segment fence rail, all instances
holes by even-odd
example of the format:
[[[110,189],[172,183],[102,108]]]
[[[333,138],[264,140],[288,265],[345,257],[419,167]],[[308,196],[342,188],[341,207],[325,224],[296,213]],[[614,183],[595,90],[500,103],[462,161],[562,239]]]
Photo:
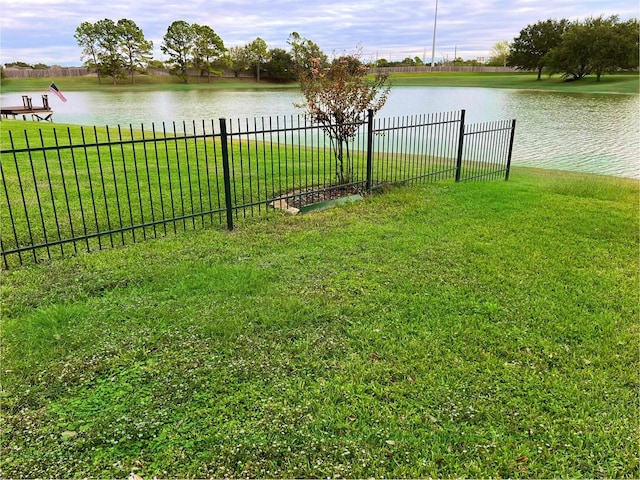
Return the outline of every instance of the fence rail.
[[[498,178],[508,179],[516,120],[465,125],[465,111],[414,116],[376,119],[371,113],[358,124],[356,137],[344,147],[344,162],[340,162],[331,139],[320,125],[303,116],[277,117],[196,122],[146,127],[110,128],[83,127],[38,131],[38,136],[14,135],[11,130],[3,132],[0,168],[2,187],[0,202],[0,246],[3,268],[81,252],[110,248],[208,226],[223,226],[232,230],[237,218],[262,215],[280,208],[296,208],[357,192],[362,193],[386,184],[427,182],[447,179],[465,181]]]

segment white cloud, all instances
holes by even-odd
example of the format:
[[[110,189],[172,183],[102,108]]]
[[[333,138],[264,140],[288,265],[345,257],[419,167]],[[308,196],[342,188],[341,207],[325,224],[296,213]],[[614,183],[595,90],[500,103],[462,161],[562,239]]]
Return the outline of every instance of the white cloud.
[[[83,21],[94,22],[103,18],[128,18],[136,22],[156,47],[156,55],[159,59],[159,46],[170,22],[178,20],[209,25],[221,36],[227,46],[242,45],[260,36],[272,47],[287,48],[286,39],[291,32],[296,31],[315,42],[326,52],[352,50],[359,44],[368,52],[388,58],[403,58],[407,56],[420,56],[424,50],[431,51],[435,1],[401,0],[382,0],[375,2],[360,0],[295,1],[291,0],[236,0],[178,2],[174,0],[115,0],[99,4],[91,0],[0,0],[0,63],[19,60],[34,63],[80,64],[80,51],[73,36],[76,28]],[[529,24],[549,18],[581,19],[590,16],[618,14],[624,19],[638,16],[638,6],[627,0],[585,0],[579,4],[568,0],[541,1],[537,0],[481,0],[474,2],[459,0],[439,0],[438,13],[437,51],[452,55],[457,45],[459,54],[469,58],[485,56],[497,41],[512,39]]]

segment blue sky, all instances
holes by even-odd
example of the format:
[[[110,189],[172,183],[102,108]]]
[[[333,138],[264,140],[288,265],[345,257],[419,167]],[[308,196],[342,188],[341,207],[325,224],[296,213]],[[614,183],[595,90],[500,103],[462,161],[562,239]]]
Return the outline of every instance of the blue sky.
[[[75,28],[84,21],[94,22],[104,18],[133,20],[143,31],[147,39],[153,41],[155,58],[161,59],[160,45],[168,26],[176,20],[208,25],[216,31],[227,47],[244,45],[257,37],[263,38],[270,48],[287,48],[286,39],[293,30],[316,42],[326,54],[352,52],[360,44],[365,59],[384,58],[394,60],[417,56],[431,62],[435,6],[437,0],[329,0],[325,1],[249,0],[220,1],[190,0],[109,0],[104,2],[93,0],[0,0],[0,64],[15,61],[64,65],[81,65],[81,51],[74,39]],[[592,16],[619,14],[622,20],[640,17],[638,0],[586,0],[578,2],[563,0],[438,0],[437,33],[435,55],[437,61],[446,58],[453,59],[455,53],[466,59],[488,56],[493,45],[502,40],[512,41],[526,25],[550,18],[580,20]]]

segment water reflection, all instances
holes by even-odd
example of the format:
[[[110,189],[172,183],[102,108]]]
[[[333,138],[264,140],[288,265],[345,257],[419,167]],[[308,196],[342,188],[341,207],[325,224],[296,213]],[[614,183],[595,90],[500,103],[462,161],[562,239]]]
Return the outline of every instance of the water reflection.
[[[547,168],[559,168],[640,178],[639,154],[640,150],[639,121],[638,113],[640,97],[623,95],[566,95],[554,93],[538,94],[520,91],[514,92],[512,110],[520,124],[516,131],[515,155],[519,158],[535,160],[538,165]]]
[[[640,107],[640,95],[597,95],[477,88],[429,88],[408,87],[394,89],[382,114],[389,115],[400,115],[425,111],[434,111],[467,109],[467,123],[516,118],[517,122],[513,156],[514,164],[640,178],[640,118],[638,114]]]
[[[640,115],[640,95],[598,95],[474,88],[394,87],[380,116],[388,117],[401,116],[466,109],[468,123],[517,118],[513,164],[640,178]],[[149,128],[153,124],[198,121],[217,122],[219,118],[246,118],[296,115],[303,112],[293,105],[301,101],[300,92],[294,89],[274,90],[204,90],[137,92],[118,91],[108,92],[64,92],[69,101],[65,104],[50,98],[55,113],[54,118],[57,123],[96,125],[131,125],[135,128],[142,124]],[[22,103],[20,94],[2,94],[0,100],[3,105]],[[38,95],[33,95],[35,105],[39,103]]]

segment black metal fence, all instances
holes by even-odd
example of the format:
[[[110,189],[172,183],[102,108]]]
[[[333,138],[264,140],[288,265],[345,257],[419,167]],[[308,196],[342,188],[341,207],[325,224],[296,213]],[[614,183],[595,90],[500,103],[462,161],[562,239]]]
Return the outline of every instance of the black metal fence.
[[[39,130],[36,138],[3,132],[0,168],[2,187],[0,202],[0,248],[4,267],[121,245],[213,225],[233,229],[235,219],[283,209],[294,212],[311,204],[372,190],[384,184],[425,182],[447,179],[461,181],[500,178],[508,179],[516,120],[469,125],[465,125],[465,111],[376,120],[371,113],[354,127],[358,134],[340,151],[322,127],[303,116],[201,122],[134,128],[83,127]]]

